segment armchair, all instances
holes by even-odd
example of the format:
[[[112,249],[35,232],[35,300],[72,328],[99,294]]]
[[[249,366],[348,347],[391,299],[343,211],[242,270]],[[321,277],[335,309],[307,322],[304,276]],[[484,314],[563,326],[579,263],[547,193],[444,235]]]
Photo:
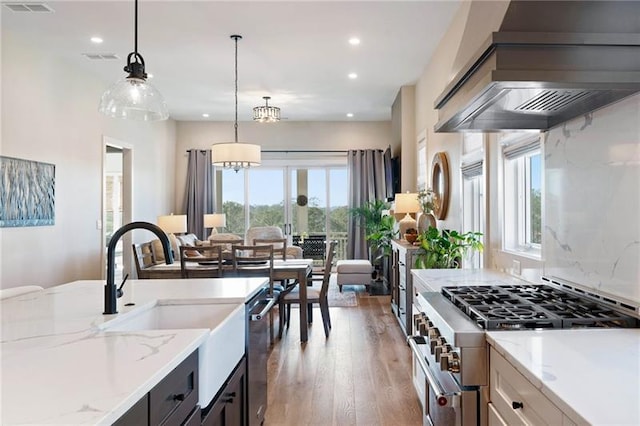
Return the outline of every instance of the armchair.
[[[245,244],[250,245],[256,245],[255,240],[270,240],[283,239],[284,236],[281,228],[276,226],[267,226],[263,227],[251,227],[246,231]],[[303,252],[300,247],[292,246],[286,246],[286,259],[299,259],[303,258]]]

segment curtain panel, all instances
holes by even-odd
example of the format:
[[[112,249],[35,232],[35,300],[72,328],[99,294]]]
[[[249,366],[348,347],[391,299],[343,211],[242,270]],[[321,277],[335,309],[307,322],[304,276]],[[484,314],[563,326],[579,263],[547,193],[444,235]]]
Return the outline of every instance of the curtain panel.
[[[187,179],[184,204],[184,210],[187,215],[187,226],[188,232],[196,235],[198,239],[207,239],[206,231],[204,227],[204,214],[212,213],[214,205],[214,177],[213,168],[210,150],[200,150],[192,149],[188,151],[188,162]]]
[[[361,206],[368,201],[379,200],[385,200],[386,196],[385,168],[382,150],[348,150],[348,169],[349,181],[348,204],[349,209]],[[348,227],[347,259],[369,259],[369,250],[364,227],[359,226],[355,218],[349,215]]]

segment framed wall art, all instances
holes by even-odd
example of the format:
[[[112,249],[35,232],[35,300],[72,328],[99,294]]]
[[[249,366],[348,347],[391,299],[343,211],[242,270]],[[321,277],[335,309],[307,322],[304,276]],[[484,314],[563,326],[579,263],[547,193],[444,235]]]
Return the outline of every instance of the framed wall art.
[[[47,163],[9,157],[0,156],[0,227],[46,226],[55,224],[55,165]]]

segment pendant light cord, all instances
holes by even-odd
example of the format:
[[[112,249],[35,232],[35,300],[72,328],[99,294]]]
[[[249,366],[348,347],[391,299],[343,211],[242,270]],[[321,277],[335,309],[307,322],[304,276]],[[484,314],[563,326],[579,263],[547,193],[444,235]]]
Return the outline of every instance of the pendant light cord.
[[[135,8],[134,13],[134,51],[136,58],[138,55],[138,0],[135,0],[134,5]]]
[[[235,40],[235,121],[234,125],[235,137],[235,142],[238,143],[238,39],[242,37],[238,35],[234,35],[230,36]]]

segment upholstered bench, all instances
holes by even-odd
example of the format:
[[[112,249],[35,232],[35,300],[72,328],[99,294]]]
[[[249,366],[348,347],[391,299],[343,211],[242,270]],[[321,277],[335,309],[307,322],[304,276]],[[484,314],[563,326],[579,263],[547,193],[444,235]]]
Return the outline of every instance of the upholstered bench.
[[[364,285],[368,288],[371,284],[373,267],[369,260],[355,259],[353,260],[341,260],[336,263],[337,278],[337,282],[340,292],[342,292],[342,285]]]

